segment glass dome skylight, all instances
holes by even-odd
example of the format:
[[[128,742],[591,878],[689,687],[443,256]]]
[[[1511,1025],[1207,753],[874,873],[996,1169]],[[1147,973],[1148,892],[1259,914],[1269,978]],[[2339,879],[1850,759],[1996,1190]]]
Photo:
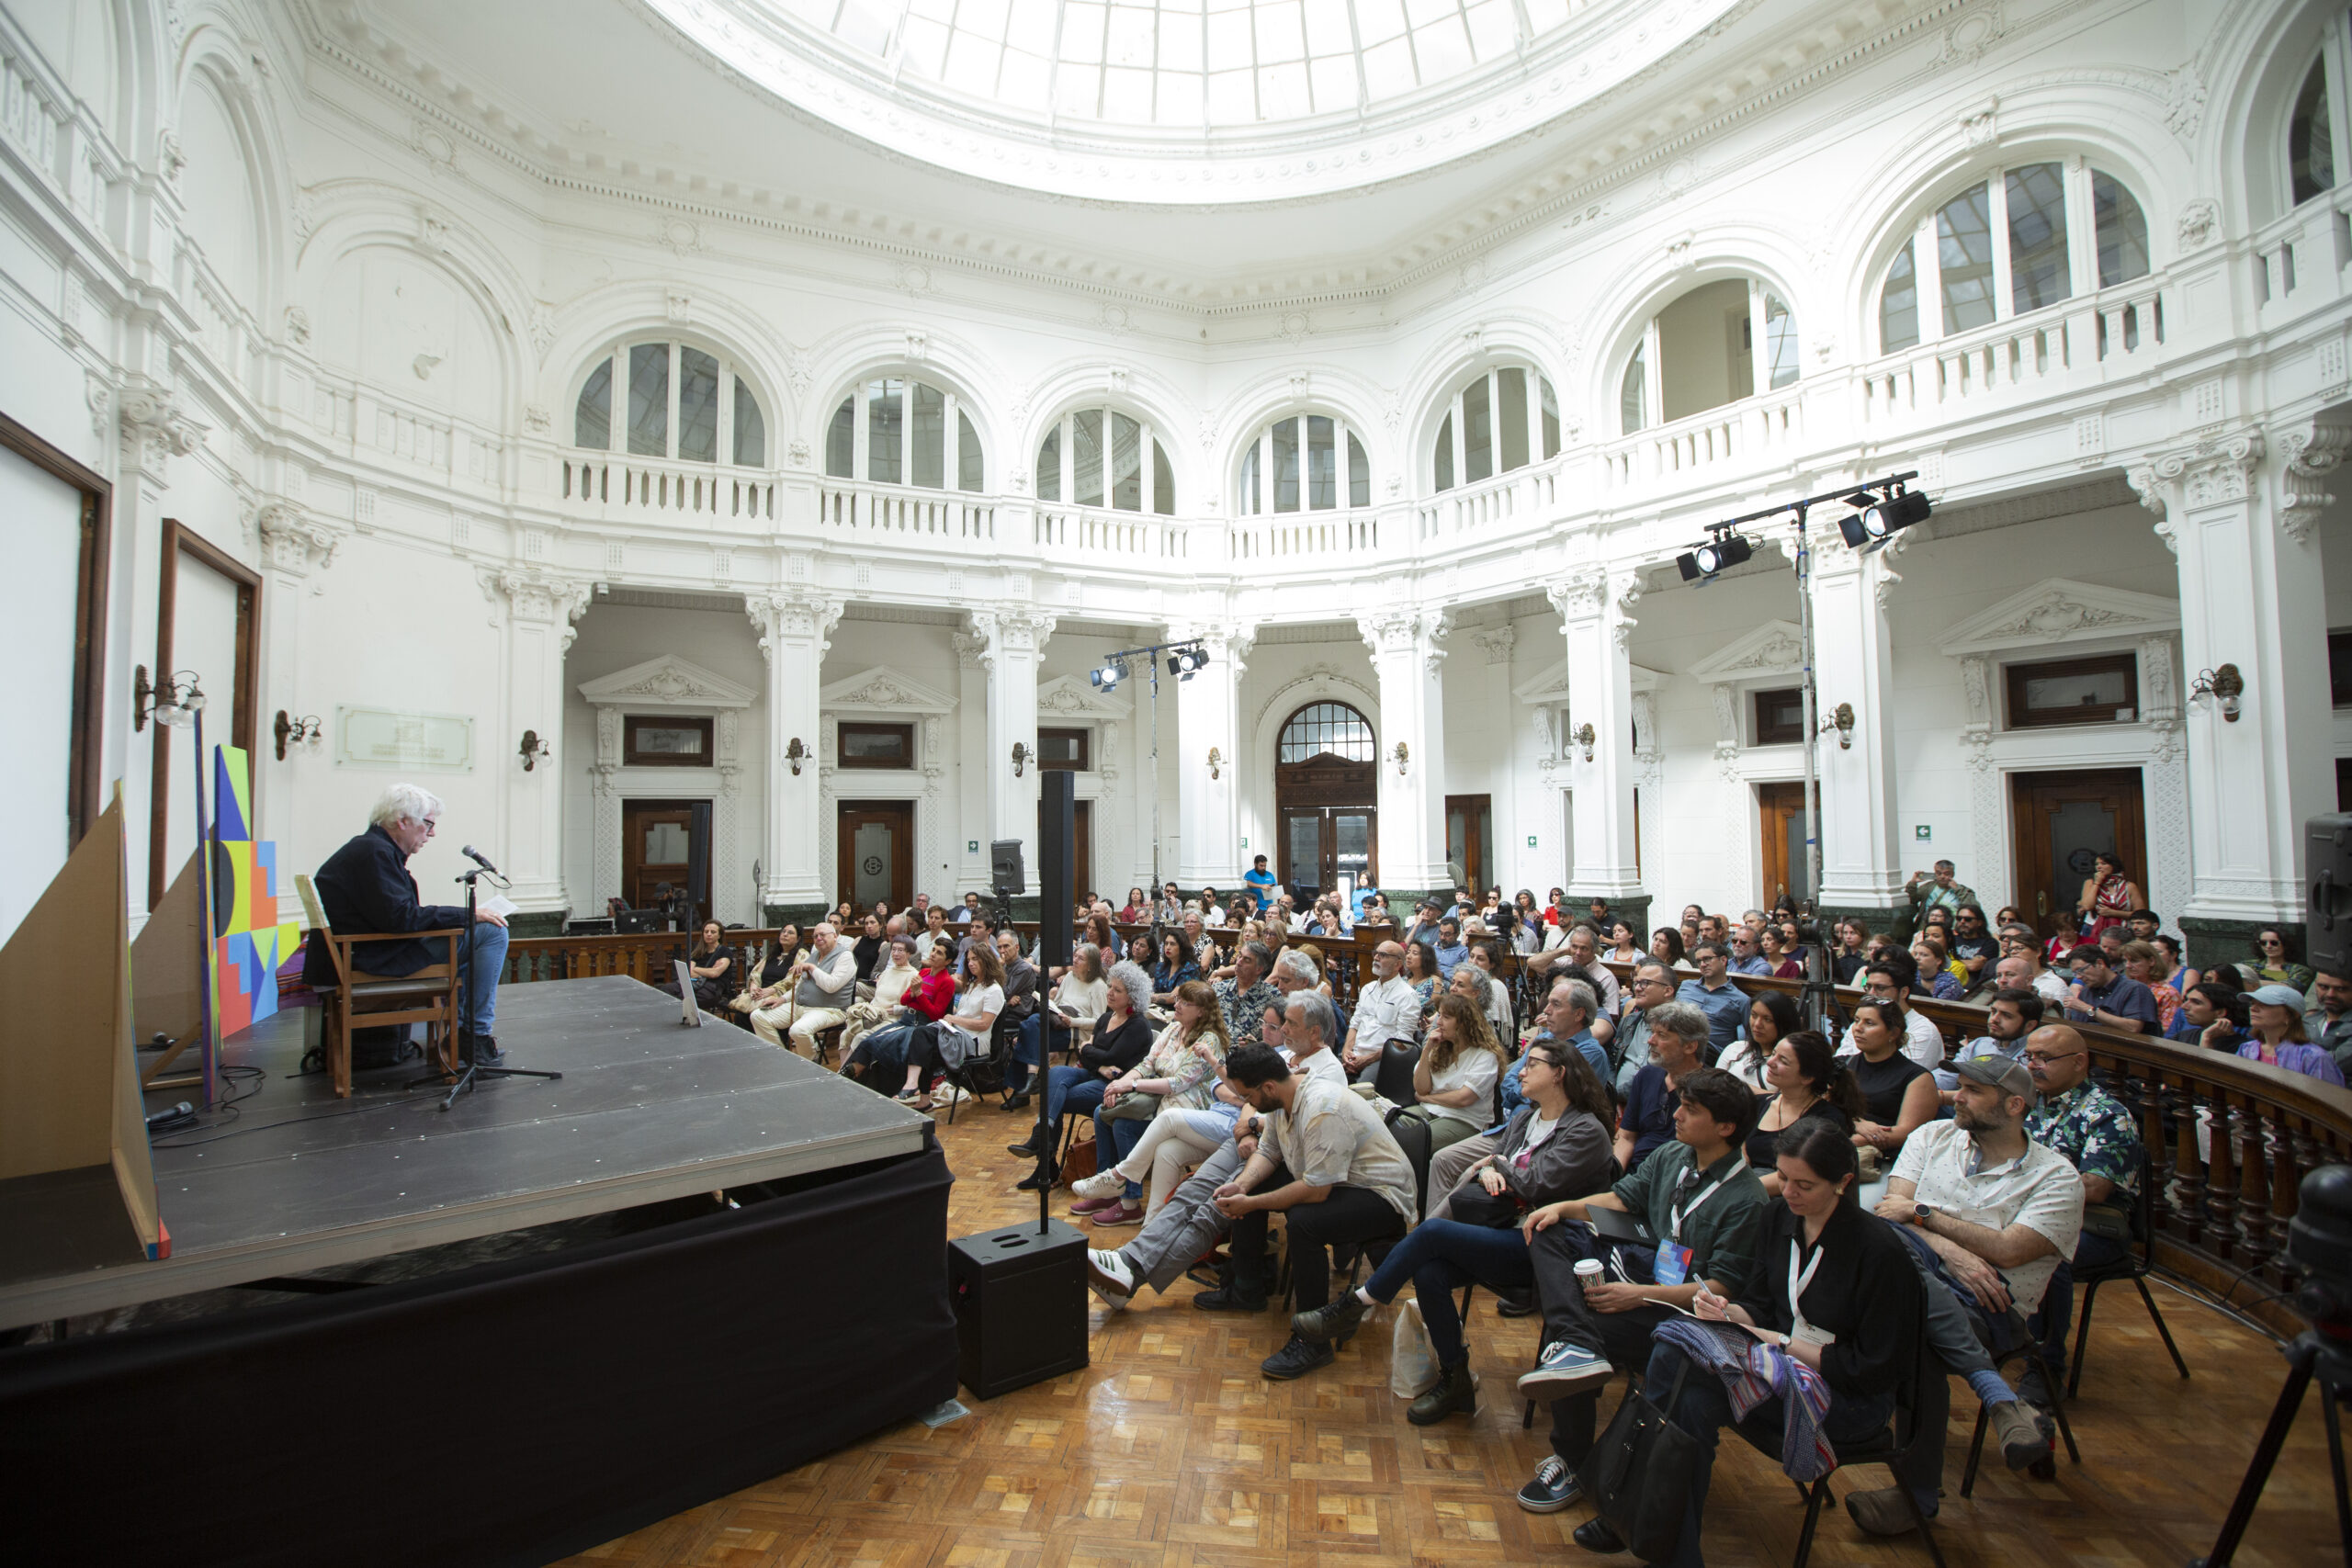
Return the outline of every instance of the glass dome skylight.
[[[740,73],[802,109],[907,154],[987,178],[1077,196],[1180,202],[1252,200],[1344,188],[1442,163],[1535,127],[1636,74],[1735,8],[1736,0],[644,0]]]

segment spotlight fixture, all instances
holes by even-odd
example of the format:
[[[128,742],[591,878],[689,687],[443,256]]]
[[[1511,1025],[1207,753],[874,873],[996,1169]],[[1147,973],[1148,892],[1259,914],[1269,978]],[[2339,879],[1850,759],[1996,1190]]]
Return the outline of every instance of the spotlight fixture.
[[[800,774],[803,761],[809,754],[801,739],[796,736],[791,739],[784,751],[784,755],[789,765],[791,773],[797,776]]]
[[[1753,546],[1739,535],[1724,532],[1691,551],[1683,553],[1677,558],[1678,568],[1684,581],[1711,579],[1725,569],[1746,562],[1753,556]]]
[[[1167,660],[1168,672],[1181,680],[1188,680],[1209,662],[1209,657],[1204,649],[1194,646],[1180,649],[1170,653]]]
[[[2188,693],[2189,702],[2201,708],[2217,705],[2225,722],[2236,722],[2240,716],[2245,684],[2241,671],[2234,663],[2225,662],[2216,668],[2202,671],[2196,677]]]
[[[1113,659],[1100,668],[1090,671],[1090,681],[1092,685],[1107,693],[1114,690],[1125,673],[1124,664]]]
[[[314,750],[319,746],[322,736],[322,720],[314,715],[293,719],[285,708],[277,711],[273,730],[276,739],[276,756],[278,761],[286,760],[289,745],[305,746]]]
[[[1899,482],[1891,486],[1884,499],[1871,500],[1867,490],[1847,499],[1859,509],[1839,522],[1840,532],[1849,547],[1859,548],[1883,542],[1893,534],[1927,519],[1932,507],[1925,493],[1905,490]]]

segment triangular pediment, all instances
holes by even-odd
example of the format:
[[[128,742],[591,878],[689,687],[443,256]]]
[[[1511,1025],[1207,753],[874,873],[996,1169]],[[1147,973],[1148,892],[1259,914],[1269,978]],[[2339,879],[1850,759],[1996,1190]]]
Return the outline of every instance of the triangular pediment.
[[[665,655],[579,685],[576,690],[593,705],[643,705],[695,708],[741,708],[750,705],[759,696],[755,691],[675,655]]]
[[[1566,661],[1563,658],[1535,676],[1513,686],[1513,694],[1521,702],[1536,705],[1564,705],[1569,701]],[[1635,693],[1655,691],[1665,677],[1658,671],[1634,663],[1630,668],[1630,689]]]
[[[1693,678],[1708,683],[1724,683],[1754,678],[1768,678],[1798,673],[1803,664],[1802,629],[1795,623],[1776,619],[1755,627],[1713,654],[1694,663],[1689,672]]]
[[[1118,719],[1133,714],[1132,703],[1114,694],[1106,694],[1082,676],[1068,675],[1040,683],[1037,693],[1037,708],[1041,720],[1049,717],[1063,717]]]
[[[2052,577],[2012,595],[1952,627],[1937,646],[1947,658],[1985,654],[2023,647],[2038,647],[2114,638],[2129,638],[2177,630],[2181,621],[2177,599]]]
[[[873,668],[820,688],[820,709],[828,713],[944,715],[953,712],[957,705],[952,698],[888,666]]]

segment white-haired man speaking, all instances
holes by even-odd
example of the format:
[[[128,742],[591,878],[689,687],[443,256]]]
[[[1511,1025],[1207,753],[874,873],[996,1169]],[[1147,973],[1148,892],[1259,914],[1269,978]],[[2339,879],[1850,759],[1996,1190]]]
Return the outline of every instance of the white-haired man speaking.
[[[463,906],[425,906],[406,862],[434,836],[443,802],[431,793],[413,784],[396,784],[386,790],[372,810],[368,829],[346,842],[319,868],[312,880],[329,924],[338,935],[390,934],[463,927]],[[464,991],[478,1062],[494,1062],[501,1055],[493,1034],[498,987],[510,937],[501,915],[480,911]],[[413,942],[362,943],[353,949],[353,964],[365,973],[380,977],[404,977],[444,959],[443,944]],[[305,981],[315,987],[337,983],[333,960],[320,933],[313,931],[305,953]]]

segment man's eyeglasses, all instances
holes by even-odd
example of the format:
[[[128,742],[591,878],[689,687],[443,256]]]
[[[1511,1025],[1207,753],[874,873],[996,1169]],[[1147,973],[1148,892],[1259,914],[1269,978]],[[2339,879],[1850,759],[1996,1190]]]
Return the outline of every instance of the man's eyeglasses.
[[[2038,1052],[2029,1050],[2023,1054],[2023,1059],[2030,1066],[2047,1066],[2056,1061],[2087,1054],[2080,1051],[2065,1052]]]

